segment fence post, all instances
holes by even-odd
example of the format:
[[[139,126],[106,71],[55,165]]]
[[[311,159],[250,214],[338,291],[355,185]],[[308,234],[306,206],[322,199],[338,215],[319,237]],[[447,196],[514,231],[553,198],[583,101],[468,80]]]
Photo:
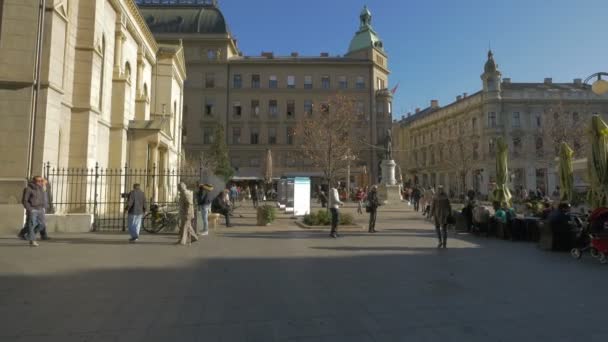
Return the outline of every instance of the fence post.
[[[124,187],[123,194],[121,194],[120,204],[118,204],[122,207],[119,209],[123,214],[122,227],[122,231],[125,232],[126,230],[126,222],[125,217],[126,213],[124,209],[122,208],[126,206],[121,202],[127,200],[121,195],[129,193],[128,192],[128,175],[127,177],[128,169],[128,165],[129,164],[125,163],[124,170],[124,183],[123,181]]]
[[[93,227],[93,231],[97,231],[98,219],[98,192],[99,170],[99,163],[97,162],[96,161],[94,173],[95,171],[94,178],[94,205],[93,212],[94,216]]]
[[[49,177],[50,175],[50,162],[47,161],[46,165],[45,166],[45,171],[44,171],[45,173],[44,178],[50,183]]]
[[[157,193],[156,174],[156,163],[153,163],[152,170],[152,197],[150,201],[150,203],[155,203],[157,196],[156,197]]]

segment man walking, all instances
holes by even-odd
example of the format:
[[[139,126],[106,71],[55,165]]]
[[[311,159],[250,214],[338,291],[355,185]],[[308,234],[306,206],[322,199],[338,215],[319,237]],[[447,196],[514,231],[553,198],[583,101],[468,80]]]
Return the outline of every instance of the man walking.
[[[137,183],[133,185],[133,190],[128,194],[128,198],[127,203],[125,210],[128,214],[128,227],[131,238],[129,240],[130,243],[134,243],[138,241],[139,237],[139,234],[142,222],[146,209],[146,204],[145,195],[140,188],[140,184]]]
[[[45,220],[45,206],[47,202],[45,199],[46,194],[43,189],[43,178],[39,176],[35,176],[29,185],[23,190],[22,203],[26,211],[27,224],[27,238],[29,241],[30,246],[35,247],[39,246],[36,240],[36,234],[35,230],[37,226],[46,227]]]
[[[378,189],[377,185],[373,185],[368,195],[367,194],[368,209],[370,215],[368,233],[376,233],[375,227],[377,215],[377,210],[380,205],[378,197],[377,190]]]
[[[339,222],[339,207],[344,204],[340,200],[338,190],[340,183],[338,182],[335,187],[332,187],[329,192],[329,204],[331,215],[331,231],[330,235],[333,239],[338,237],[337,229]]]
[[[422,195],[420,190],[418,186],[415,186],[411,193],[411,201],[413,205],[415,211],[418,212],[419,210],[421,195]]]
[[[194,209],[193,196],[192,192],[188,190],[185,183],[181,182],[178,186],[179,196],[179,205],[180,225],[179,238],[177,244],[186,245],[198,241],[197,235],[192,226],[192,221],[194,217]]]
[[[258,207],[259,203],[259,193],[258,186],[256,185],[254,185],[253,189],[251,192],[251,198],[253,203],[253,207],[256,208]]]
[[[44,196],[45,203],[44,204],[44,214],[49,213],[54,213],[54,208],[52,198],[52,193],[50,185],[46,179],[42,178],[43,182],[42,189],[45,195]],[[39,232],[42,240],[51,240],[47,233],[45,220],[42,221],[38,221],[38,225],[34,228],[35,232]],[[28,220],[26,217],[26,223],[19,233],[18,237],[23,240],[27,240],[26,236],[28,233]]]
[[[439,241],[438,248],[447,248],[447,229],[448,219],[451,214],[451,207],[449,199],[442,186],[439,186],[437,193],[433,199],[431,209],[431,216],[434,218],[436,231]]]

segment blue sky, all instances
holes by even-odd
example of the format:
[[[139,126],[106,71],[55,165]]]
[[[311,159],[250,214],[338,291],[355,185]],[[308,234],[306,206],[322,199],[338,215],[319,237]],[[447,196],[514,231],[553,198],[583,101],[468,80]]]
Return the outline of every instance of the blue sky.
[[[414,1],[410,0],[261,0],[253,1],[220,0],[220,6],[241,49],[248,55],[258,55],[262,51],[272,51],[282,56],[296,50],[302,55],[317,55],[321,52],[328,52],[332,55],[343,55],[358,26],[358,16],[365,3],[373,13],[373,26],[383,40],[390,59],[390,86],[401,83],[394,101],[394,118],[417,107],[425,108],[431,99],[438,99],[442,105],[452,102],[458,94],[475,92],[481,88],[480,76],[490,43],[504,77],[511,77],[513,82],[541,82],[546,77],[552,77],[555,82],[570,82],[575,78],[583,78],[597,71],[608,71],[608,0],[461,0],[457,1],[439,0]]]

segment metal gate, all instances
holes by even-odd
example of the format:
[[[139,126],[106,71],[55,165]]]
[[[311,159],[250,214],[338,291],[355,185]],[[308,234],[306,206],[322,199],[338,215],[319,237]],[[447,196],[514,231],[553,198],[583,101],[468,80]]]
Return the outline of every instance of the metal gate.
[[[114,169],[110,168],[101,168],[97,162],[95,168],[52,168],[49,162],[45,166],[45,177],[49,182],[53,206],[55,214],[92,214],[94,218],[93,231],[125,231],[127,227],[125,208],[126,196],[135,183],[139,184],[146,195],[148,202],[148,208],[152,203],[162,207],[177,208],[177,187],[180,182],[186,183],[192,190],[203,176],[203,168],[159,169],[154,165],[149,169],[132,169],[128,167]]]

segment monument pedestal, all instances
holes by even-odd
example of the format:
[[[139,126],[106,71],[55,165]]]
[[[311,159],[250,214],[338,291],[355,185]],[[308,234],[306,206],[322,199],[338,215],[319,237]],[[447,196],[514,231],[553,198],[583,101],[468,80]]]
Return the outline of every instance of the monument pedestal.
[[[397,183],[395,177],[395,170],[396,164],[394,160],[383,160],[381,164],[382,174],[382,183],[379,187],[379,199],[386,205],[400,204],[401,202],[400,186]]]

